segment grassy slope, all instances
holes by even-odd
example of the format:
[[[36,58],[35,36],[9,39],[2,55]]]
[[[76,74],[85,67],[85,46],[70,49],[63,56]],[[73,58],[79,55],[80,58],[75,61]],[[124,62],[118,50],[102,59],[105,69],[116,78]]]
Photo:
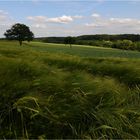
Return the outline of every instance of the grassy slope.
[[[83,58],[77,56],[73,56],[65,54],[50,53],[46,50],[59,52],[59,48],[63,48],[63,52],[67,52],[65,48],[54,44],[47,46],[43,44],[37,45],[39,43],[32,43],[30,47],[26,45],[20,47],[15,43],[1,42],[0,45],[0,119],[0,138],[78,138],[87,139],[94,138],[140,138],[140,113],[139,109],[140,105],[140,91],[139,87],[140,83],[140,59],[114,58],[101,58],[103,54],[102,50],[98,55],[100,58]],[[89,56],[90,56],[91,49],[87,48],[83,48],[75,47],[73,51],[69,50],[73,53],[80,53],[84,56],[87,55],[83,52],[87,49]],[[111,51],[115,53],[120,51],[111,49],[104,49],[107,51]],[[136,52],[126,52],[127,54],[132,53],[133,58],[135,58],[135,53],[140,54]],[[99,53],[99,48],[94,48],[94,52],[96,49]],[[91,56],[94,56],[95,51]],[[124,57],[121,53],[120,55]]]
[[[72,49],[68,47],[70,46],[69,45],[65,46],[64,44],[51,44],[53,43],[46,44],[48,43],[34,42],[28,43],[24,42],[27,44],[23,44],[23,47],[31,48],[38,51],[44,51],[58,53],[63,53],[67,54],[80,56],[83,57],[111,57],[128,58],[140,58],[140,52],[134,51],[130,51],[115,49],[109,48],[97,47],[81,45],[73,45]],[[16,48],[14,47],[19,47],[18,42],[9,42],[1,41],[0,44],[0,46],[10,47],[9,46]]]
[[[34,49],[42,51],[56,52],[69,54],[74,55],[76,55],[84,57],[119,57],[124,58],[122,57],[127,58],[140,58],[140,53],[136,51],[128,51],[116,49],[109,48],[97,47],[81,45],[73,45],[72,49],[68,47],[70,46],[69,45],[65,46],[64,44],[51,44],[36,42],[32,42],[30,45],[31,47],[32,45]]]

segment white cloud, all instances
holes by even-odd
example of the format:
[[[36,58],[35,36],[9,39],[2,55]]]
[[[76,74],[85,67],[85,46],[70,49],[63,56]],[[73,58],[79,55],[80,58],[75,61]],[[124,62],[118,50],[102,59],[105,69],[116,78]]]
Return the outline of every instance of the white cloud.
[[[14,21],[12,18],[8,13],[8,12],[1,10],[0,11],[0,29],[1,29],[0,33],[0,37],[5,37],[3,35],[5,31],[9,28],[10,28],[11,25],[15,23],[15,19]]]
[[[101,18],[91,23],[86,23],[85,26],[92,27],[96,27],[94,26],[98,27],[101,26],[99,27],[104,26],[104,27],[107,26],[123,26],[123,27],[127,26],[125,27],[130,26],[138,26],[136,25],[140,24],[140,20],[139,19],[127,18],[108,18],[110,19],[106,18]]]
[[[91,16],[95,18],[99,18],[100,16],[101,15],[97,13],[93,13]]]
[[[92,17],[90,15],[86,17],[85,16],[77,15],[71,16],[65,15],[57,17],[37,16],[28,16],[27,19],[28,19],[27,24],[31,29],[37,38],[37,36],[74,36],[84,34],[111,34],[116,33],[114,34],[127,33],[140,33],[140,19],[126,18],[114,17],[106,18],[97,13],[93,13],[92,16]],[[0,10],[0,25],[1,31],[0,36],[3,36],[3,33],[14,23],[17,21],[11,20],[9,14],[4,11]],[[77,20],[80,20],[80,22],[73,22]],[[94,17],[95,19],[94,21],[93,18],[91,18]],[[28,21],[32,21],[30,22],[28,22]]]
[[[86,23],[85,25],[88,27],[101,27],[97,24],[93,23]]]
[[[119,23],[129,23],[134,21],[134,19],[128,18],[110,18],[111,23],[112,22]]]
[[[2,10],[0,10],[0,22],[3,21],[5,21],[7,19],[8,15],[8,13]]]
[[[93,27],[98,28],[110,26],[109,25],[107,22],[102,23],[96,22],[94,23],[86,23],[85,26],[89,27]]]
[[[76,15],[71,17],[74,17],[72,18],[78,19],[82,19],[84,17],[80,15]]]
[[[49,22],[54,23],[63,23],[64,24],[72,22],[74,19],[75,18],[81,18],[81,16],[72,16],[74,17],[70,16],[63,15],[63,16],[51,18],[49,18],[45,16],[31,16],[27,17],[28,20],[38,23],[45,23]]]
[[[8,24],[13,23],[13,19],[9,14],[8,12],[1,10],[0,11],[0,24],[6,25],[10,25]]]
[[[0,14],[7,15],[9,13],[2,10],[0,10]]]
[[[31,20],[31,21],[40,23],[41,22],[46,22],[47,21],[47,17],[43,16],[36,16],[32,17],[34,16],[30,16],[26,18],[29,20]]]
[[[46,28],[46,25],[44,24],[33,24],[32,27],[39,28]]]
[[[115,34],[120,33],[118,34],[123,33],[140,33],[140,21],[139,19],[127,18],[99,18],[99,19],[92,22],[86,23],[85,26],[87,29],[87,30],[89,29],[93,31],[93,33],[108,33],[106,34],[113,33],[117,33]]]
[[[76,15],[75,17],[73,16],[62,16],[53,18],[43,17],[45,16],[28,17],[29,20],[34,21],[30,24],[32,24],[31,28],[33,32],[34,32],[36,36],[70,36],[68,35],[74,36],[84,34],[110,34],[133,33],[140,33],[140,19],[126,18],[117,18],[119,17],[106,18],[103,16],[99,16],[101,17],[93,21],[92,18],[90,16],[82,19],[82,23],[81,24],[74,22],[73,21],[79,18],[79,19],[83,17],[79,16]],[[62,25],[58,24],[50,24],[53,23],[72,23],[70,24],[66,24]]]
[[[68,23],[73,21],[73,18],[70,16],[68,16],[64,15],[60,17],[50,18],[47,19],[47,22],[58,23]]]
[[[0,21],[6,20],[7,17],[4,15],[0,15]]]

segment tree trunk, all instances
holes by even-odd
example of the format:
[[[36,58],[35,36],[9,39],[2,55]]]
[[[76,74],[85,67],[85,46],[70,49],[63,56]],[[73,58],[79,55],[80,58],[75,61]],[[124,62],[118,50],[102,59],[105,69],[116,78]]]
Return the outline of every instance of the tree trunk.
[[[22,41],[20,39],[19,43],[21,47],[22,44]]]

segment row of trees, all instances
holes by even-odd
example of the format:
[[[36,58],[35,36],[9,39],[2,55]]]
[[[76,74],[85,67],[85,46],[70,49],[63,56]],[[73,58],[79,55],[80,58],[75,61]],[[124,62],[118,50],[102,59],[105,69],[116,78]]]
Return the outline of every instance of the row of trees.
[[[94,40],[98,41],[96,40],[100,41],[105,40],[106,41],[110,41],[125,40],[130,40],[134,42],[136,41],[140,41],[140,35],[138,34],[119,34],[115,35],[101,34],[98,34],[94,35],[85,35],[79,36],[78,35],[77,40],[89,40],[96,41]]]
[[[101,40],[103,41],[96,40],[98,41],[94,40],[96,41],[92,40],[94,41],[88,40],[84,40],[76,41],[75,45],[76,44],[81,45],[86,45],[95,46],[104,47],[115,48],[127,50],[136,50],[140,51],[140,41],[134,42],[130,40],[126,40],[126,39],[124,40],[111,41]]]
[[[59,41],[59,37],[52,37],[47,38],[43,39],[43,42],[52,43],[63,43],[67,45],[68,44],[70,44],[70,47],[72,47],[72,44],[85,45],[95,46],[104,47],[116,48],[120,49],[129,50],[136,50],[140,51],[140,41],[134,41],[136,42],[129,40],[126,39],[122,40],[116,40],[112,41],[108,40],[78,40],[77,37],[72,37],[68,36],[70,37],[60,37],[61,38]],[[40,39],[41,41],[41,38]]]
[[[84,42],[88,41],[86,42],[93,41],[104,41],[102,40],[107,41],[111,41],[113,42],[119,40],[129,40],[133,42],[137,42],[140,41],[140,35],[138,34],[127,34],[113,35],[101,34],[99,35],[85,35],[74,37],[76,41],[76,42],[80,42],[84,41]],[[65,37],[46,37],[42,38],[38,38],[38,40],[41,40],[45,42],[52,43],[64,43]]]

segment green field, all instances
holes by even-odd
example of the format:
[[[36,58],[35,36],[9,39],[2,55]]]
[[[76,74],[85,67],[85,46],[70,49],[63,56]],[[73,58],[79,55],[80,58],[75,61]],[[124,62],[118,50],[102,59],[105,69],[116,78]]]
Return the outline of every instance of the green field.
[[[140,52],[131,51],[127,51],[86,46],[81,46],[75,45],[71,48],[62,44],[48,44],[37,42],[32,42],[30,43],[24,42],[23,46],[20,47],[17,42],[0,41],[0,46],[0,123],[0,139],[18,139],[24,139],[72,139],[140,139],[140,58]]]
[[[59,53],[63,53],[71,55],[75,55],[85,57],[111,57],[128,58],[140,58],[140,52],[136,51],[131,51],[123,50],[108,48],[98,47],[88,46],[82,45],[84,46],[78,45],[73,45],[71,49],[68,44],[66,47],[64,44],[55,44],[49,43],[33,42],[29,43],[25,42],[22,47],[23,48],[31,48],[38,51],[43,51]],[[10,42],[8,43],[2,40],[0,46],[11,46],[11,48],[14,47],[21,47],[18,44],[18,42]]]

